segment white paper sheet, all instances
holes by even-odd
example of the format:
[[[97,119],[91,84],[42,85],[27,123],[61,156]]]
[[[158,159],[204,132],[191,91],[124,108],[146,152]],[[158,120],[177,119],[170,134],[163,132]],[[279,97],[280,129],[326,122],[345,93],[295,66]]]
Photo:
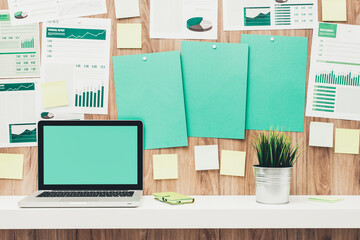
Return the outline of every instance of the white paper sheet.
[[[116,18],[125,18],[136,17],[140,16],[139,9],[139,0],[114,0],[115,4],[115,10]]]
[[[217,26],[218,4],[218,0],[178,0],[174,1],[164,0],[150,0],[150,38],[159,38],[182,39],[217,39]]]
[[[39,24],[33,24],[21,26],[11,26],[9,11],[0,10],[0,78],[10,78],[33,77],[40,77],[40,54],[39,31]]]
[[[306,116],[342,119],[360,121],[360,26],[340,24],[319,23],[319,27],[314,29],[311,58],[307,98]]]
[[[108,110],[109,74],[110,48],[110,43],[111,19],[81,18],[82,19],[62,20],[43,24],[43,32],[41,82],[45,82],[66,81],[68,100],[69,105],[64,107],[57,107],[49,110],[54,110],[58,112],[73,113],[107,114]]]
[[[39,94],[39,86],[35,79],[15,79],[11,80],[4,80],[0,82],[0,112],[2,113],[0,119],[0,148],[7,147],[18,147],[37,146],[37,137],[36,133],[37,123],[40,120],[84,120],[84,114],[67,114],[52,112],[44,112],[41,108],[41,100]]]
[[[255,0],[223,0],[223,17],[224,29],[225,31],[238,30],[256,30],[279,29],[303,29],[314,28],[318,20],[318,13],[317,0]]]
[[[99,14],[107,13],[106,0],[8,0],[8,5],[9,5],[11,21],[13,25],[20,25],[39,22],[43,22],[51,20],[55,20],[69,18]]]

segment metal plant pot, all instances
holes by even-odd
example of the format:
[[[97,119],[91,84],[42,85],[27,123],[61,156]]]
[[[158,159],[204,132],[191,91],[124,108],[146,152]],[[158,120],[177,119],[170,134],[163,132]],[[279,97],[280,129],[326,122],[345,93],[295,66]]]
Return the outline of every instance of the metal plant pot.
[[[290,188],[292,169],[292,167],[278,168],[265,167],[253,166],[255,178],[256,186],[256,201],[260,203],[271,204],[284,204],[289,202]]]

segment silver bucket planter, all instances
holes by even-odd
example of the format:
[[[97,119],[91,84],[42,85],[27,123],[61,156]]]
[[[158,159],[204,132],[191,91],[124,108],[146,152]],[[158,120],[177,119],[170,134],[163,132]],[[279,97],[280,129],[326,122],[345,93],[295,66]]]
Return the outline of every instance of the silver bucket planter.
[[[256,186],[256,201],[260,203],[271,204],[285,204],[289,202],[290,188],[292,169],[292,167],[278,168],[265,167],[253,166],[255,178]]]

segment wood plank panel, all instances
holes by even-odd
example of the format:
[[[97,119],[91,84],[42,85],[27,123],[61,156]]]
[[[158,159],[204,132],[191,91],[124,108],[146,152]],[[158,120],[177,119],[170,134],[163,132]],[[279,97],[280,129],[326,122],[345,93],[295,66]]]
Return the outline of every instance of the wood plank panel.
[[[144,190],[145,194],[162,191],[177,191],[187,194],[233,194],[240,195],[255,194],[255,186],[252,167],[257,162],[255,153],[249,140],[260,131],[246,131],[246,140],[236,140],[201,138],[189,138],[189,147],[175,148],[145,151],[144,168]],[[304,133],[290,133],[298,141],[303,140],[301,145],[303,152],[294,168],[291,189],[291,194],[360,194],[360,159],[359,155],[334,154],[333,149],[308,147],[308,133],[310,121],[332,122],[336,127],[360,129],[360,122],[340,120],[315,118],[305,118]],[[300,230],[288,229],[271,230],[265,229],[249,230],[145,230],[10,230],[0,231],[0,239],[143,239],[292,239],[360,239],[360,230]],[[141,17],[121,20],[115,20],[114,0],[107,0],[108,13],[94,17],[112,18],[111,55],[115,56],[133,54],[180,50],[181,40],[149,39],[149,14],[150,0],[140,0]],[[221,176],[218,171],[195,171],[194,154],[194,146],[209,144],[219,144],[219,155],[222,150],[233,150],[246,151],[247,158],[246,167],[246,174],[245,178],[239,177]],[[33,193],[37,186],[37,147],[17,148],[0,149],[0,153],[21,153],[25,155],[24,180],[8,180],[0,179],[0,195],[21,195]],[[309,44],[308,53],[308,66],[309,68],[312,34],[312,30],[244,31],[224,32],[222,20],[222,0],[219,0],[219,16],[218,42],[240,43],[240,33],[251,34],[261,34],[308,37]],[[179,162],[179,180],[154,181],[152,174],[152,154],[177,153]],[[143,49],[116,49],[116,23],[142,23]],[[113,68],[111,63],[110,74],[109,115],[87,115],[85,119],[97,119],[102,120],[117,119],[116,103],[112,70]],[[347,0],[348,24],[360,24],[360,1],[354,0]],[[7,0],[0,0],[0,9],[7,9]],[[319,19],[321,19],[321,1],[319,1]]]

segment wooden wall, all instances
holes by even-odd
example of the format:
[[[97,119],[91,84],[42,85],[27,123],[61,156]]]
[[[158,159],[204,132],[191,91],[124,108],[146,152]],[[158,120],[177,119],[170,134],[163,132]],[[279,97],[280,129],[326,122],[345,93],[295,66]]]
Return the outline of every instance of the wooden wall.
[[[229,194],[244,195],[255,194],[252,166],[256,161],[255,153],[250,144],[249,140],[257,131],[246,131],[246,140],[230,140],[203,138],[189,138],[189,147],[145,151],[144,170],[144,182],[145,194],[162,191],[177,191],[185,194],[214,195],[222,195]],[[308,147],[308,132],[310,121],[332,122],[337,127],[360,129],[360,122],[306,117],[305,122],[304,133],[291,133],[296,140],[302,140],[302,146],[303,152],[294,169],[291,190],[291,194],[301,195],[310,194],[339,194],[360,195],[360,159],[359,155],[334,154],[333,148],[322,148]],[[360,239],[360,230],[227,230],[222,230],[217,229],[213,230],[10,230],[0,231],[0,239],[141,239],[292,239]],[[95,17],[112,18],[111,56],[179,50],[181,40],[155,40],[149,38],[149,8],[150,0],[140,0],[141,17],[116,21],[113,0],[107,0],[108,14]],[[195,171],[194,160],[194,145],[218,144],[220,150],[239,150],[247,152],[246,177],[219,176],[219,171]],[[29,194],[36,190],[37,182],[37,147],[19,148],[0,149],[0,153],[25,153],[24,180],[0,180],[0,195],[24,195]],[[223,32],[222,23],[222,0],[219,0],[219,19],[218,42],[240,43],[240,33],[294,36],[308,37],[309,41],[308,56],[308,68],[310,57],[312,30],[244,31]],[[179,158],[179,180],[170,180],[154,181],[152,175],[152,154],[177,153]],[[116,23],[128,23],[142,23],[143,48],[138,50],[116,49]],[[87,115],[85,119],[117,119],[115,95],[112,68],[111,64],[110,75],[110,92],[109,115]],[[347,0],[348,24],[360,24],[360,0]],[[7,0],[0,0],[0,9],[7,9]],[[319,19],[321,19],[321,1],[319,0]]]

